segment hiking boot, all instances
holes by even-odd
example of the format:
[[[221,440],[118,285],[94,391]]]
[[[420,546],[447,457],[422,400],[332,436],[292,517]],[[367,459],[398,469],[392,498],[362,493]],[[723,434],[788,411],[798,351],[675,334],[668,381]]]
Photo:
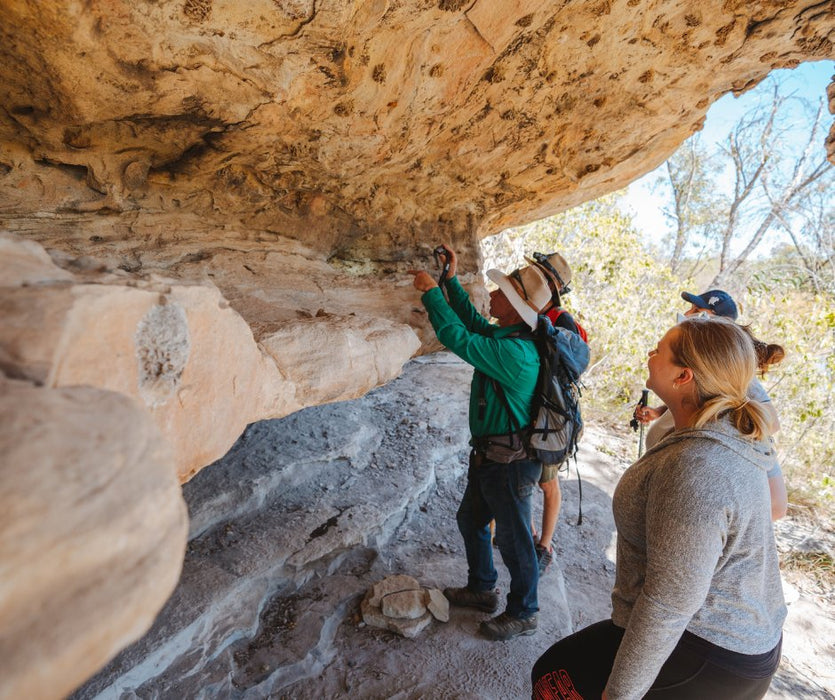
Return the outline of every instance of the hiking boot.
[[[491,640],[496,641],[508,640],[518,636],[533,635],[537,628],[537,615],[535,614],[530,617],[523,619],[517,618],[505,612],[495,617],[481,623],[479,628],[482,634]]]
[[[539,575],[541,576],[545,573],[553,558],[552,552],[537,543],[535,546],[538,563]]]
[[[499,601],[497,593],[493,590],[480,592],[473,591],[465,586],[460,588],[445,588],[443,592],[445,596],[453,606],[466,607],[472,607],[490,613],[494,612],[498,609]]]

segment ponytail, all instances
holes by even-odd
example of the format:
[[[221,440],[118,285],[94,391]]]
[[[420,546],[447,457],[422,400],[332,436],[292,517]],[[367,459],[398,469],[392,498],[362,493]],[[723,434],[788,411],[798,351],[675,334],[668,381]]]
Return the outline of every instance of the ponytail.
[[[763,378],[772,365],[776,365],[783,361],[785,357],[785,350],[780,344],[767,343],[756,338],[751,331],[749,325],[739,325],[750,337],[753,342],[756,354],[758,371]]]
[[[724,396],[717,396],[705,401],[695,423],[694,427],[702,427],[707,423],[718,418],[727,413],[732,424],[742,434],[750,437],[755,440],[761,440],[768,436],[767,426],[769,421],[769,415],[761,402],[746,397],[741,401]]]

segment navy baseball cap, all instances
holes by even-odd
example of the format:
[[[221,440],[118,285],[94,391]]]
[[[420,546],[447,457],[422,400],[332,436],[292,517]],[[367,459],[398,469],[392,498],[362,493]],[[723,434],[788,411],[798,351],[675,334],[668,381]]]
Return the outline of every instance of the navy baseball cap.
[[[716,315],[730,318],[735,321],[738,316],[738,311],[736,303],[733,299],[727,292],[720,290],[710,290],[700,295],[697,295],[686,292],[681,292],[681,298],[701,309],[706,309],[711,311]]]

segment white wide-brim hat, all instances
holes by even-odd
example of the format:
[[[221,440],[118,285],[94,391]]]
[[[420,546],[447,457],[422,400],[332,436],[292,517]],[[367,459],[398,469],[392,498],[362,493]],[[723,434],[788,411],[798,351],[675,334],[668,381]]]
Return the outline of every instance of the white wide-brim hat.
[[[526,266],[515,271],[509,276],[496,269],[487,270],[487,277],[497,285],[523,320],[531,329],[535,330],[537,326],[537,317],[540,311],[550,303],[552,296],[547,279],[543,273],[538,267]]]

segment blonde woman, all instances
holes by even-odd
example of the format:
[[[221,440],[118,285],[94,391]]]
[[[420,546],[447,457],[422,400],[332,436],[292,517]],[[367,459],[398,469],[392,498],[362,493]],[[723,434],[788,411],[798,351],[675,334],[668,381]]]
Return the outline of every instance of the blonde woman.
[[[662,399],[674,418],[675,432],[652,448],[623,474],[612,501],[618,535],[612,619],[599,622],[556,643],[536,662],[532,673],[533,697],[638,698],[686,700],[690,698],[743,699],[763,698],[779,663],[785,607],[769,510],[768,471],[775,459],[768,438],[768,412],[746,393],[758,365],[752,338],[737,324],[723,319],[690,318],[669,330],[649,354],[647,386]]]
[[[764,377],[770,368],[782,362],[785,356],[785,352],[781,345],[765,343],[753,336],[749,326],[741,325],[743,329],[751,335],[757,356],[759,378],[755,377],[748,389],[748,397],[762,404],[768,415],[768,434],[773,435],[780,430],[779,418],[768,394],[759,379]],[[679,321],[685,318],[701,315],[709,317],[723,317],[736,321],[738,315],[736,303],[730,295],[721,290],[712,290],[699,295],[682,292],[682,298],[691,303],[691,308],[683,314],[679,314]],[[634,418],[642,423],[650,425],[646,438],[647,450],[674,431],[673,419],[664,403],[656,407],[639,405],[634,410]],[[788,507],[787,488],[779,463],[776,460],[769,474],[769,486],[771,494],[770,508],[773,520],[778,520],[786,515]]]

